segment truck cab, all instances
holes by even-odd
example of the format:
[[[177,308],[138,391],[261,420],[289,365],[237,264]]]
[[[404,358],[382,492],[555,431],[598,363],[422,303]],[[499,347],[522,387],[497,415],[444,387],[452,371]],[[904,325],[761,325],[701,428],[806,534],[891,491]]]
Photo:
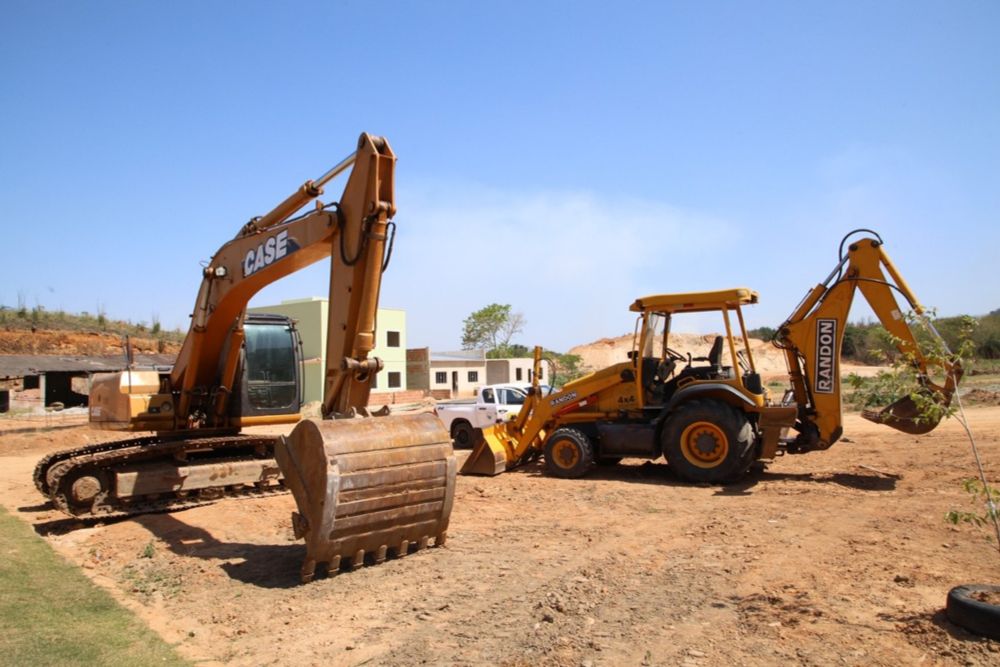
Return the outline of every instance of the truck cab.
[[[456,447],[472,447],[481,435],[482,429],[509,419],[518,413],[527,398],[527,391],[521,387],[509,384],[485,385],[477,389],[475,398],[440,402],[436,406],[436,413],[452,437]]]

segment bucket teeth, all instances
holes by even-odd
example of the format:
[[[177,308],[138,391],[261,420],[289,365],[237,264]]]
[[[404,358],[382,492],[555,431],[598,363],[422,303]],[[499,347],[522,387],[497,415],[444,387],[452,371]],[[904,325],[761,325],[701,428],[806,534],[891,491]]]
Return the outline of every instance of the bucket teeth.
[[[295,498],[298,510],[292,519],[295,536],[306,540],[306,562],[302,569],[303,582],[314,578],[316,564],[329,563],[329,572],[338,572],[342,557],[353,569],[362,566],[368,553],[370,562],[381,563],[392,555],[405,556],[411,548],[424,549],[433,543],[443,545],[453,502],[457,466],[448,435],[434,414],[300,422],[288,437],[280,439],[274,451],[286,483]],[[394,555],[388,545],[400,545]]]

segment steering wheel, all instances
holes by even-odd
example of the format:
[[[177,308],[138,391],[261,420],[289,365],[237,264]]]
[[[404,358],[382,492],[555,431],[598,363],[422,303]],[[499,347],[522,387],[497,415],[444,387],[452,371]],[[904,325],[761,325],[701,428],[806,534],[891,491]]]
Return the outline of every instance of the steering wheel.
[[[687,361],[687,356],[668,347],[667,346],[666,350],[668,357],[676,361]]]

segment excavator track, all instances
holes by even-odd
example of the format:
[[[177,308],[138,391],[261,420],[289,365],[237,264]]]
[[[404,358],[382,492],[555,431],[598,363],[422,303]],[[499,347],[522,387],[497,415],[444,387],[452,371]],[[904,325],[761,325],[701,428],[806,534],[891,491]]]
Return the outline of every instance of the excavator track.
[[[222,498],[272,495],[286,492],[274,455],[275,437],[231,434],[211,437],[169,439],[152,436],[102,443],[54,453],[45,457],[35,466],[34,477],[36,488],[64,513],[79,518],[112,518],[189,508]]]

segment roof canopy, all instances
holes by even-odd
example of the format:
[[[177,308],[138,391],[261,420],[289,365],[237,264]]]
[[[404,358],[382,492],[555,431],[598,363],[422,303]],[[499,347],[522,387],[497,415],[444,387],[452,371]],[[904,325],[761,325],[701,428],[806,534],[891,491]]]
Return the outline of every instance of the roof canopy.
[[[736,288],[732,289],[706,292],[655,295],[639,298],[629,307],[632,312],[645,312],[649,311],[670,313],[711,311],[757,303],[759,296],[757,292],[748,288]]]

